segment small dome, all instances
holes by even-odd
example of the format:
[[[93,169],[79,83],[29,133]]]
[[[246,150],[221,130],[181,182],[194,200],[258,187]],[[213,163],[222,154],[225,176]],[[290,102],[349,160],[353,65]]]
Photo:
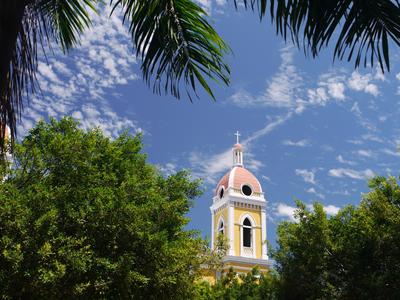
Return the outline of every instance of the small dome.
[[[236,143],[233,147],[233,148],[238,149],[243,149],[243,147],[240,143]]]
[[[217,195],[221,187],[223,186],[225,190],[229,188],[233,188],[243,190],[243,186],[248,186],[252,189],[249,191],[259,192],[257,193],[262,193],[262,189],[260,184],[256,177],[252,173],[246,169],[242,167],[234,167],[227,173],[223,176],[219,182],[215,191],[215,195]]]

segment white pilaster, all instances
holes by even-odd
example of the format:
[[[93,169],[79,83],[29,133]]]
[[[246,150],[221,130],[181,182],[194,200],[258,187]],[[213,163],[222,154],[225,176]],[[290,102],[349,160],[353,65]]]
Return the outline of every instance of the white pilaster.
[[[261,213],[261,218],[262,242],[262,259],[268,259],[267,248],[266,240],[267,240],[266,220],[266,212],[265,208],[262,208]]]
[[[229,225],[228,223],[229,235],[229,255],[233,256],[234,254],[235,256],[234,249],[234,209],[233,204],[230,203],[228,207],[228,219]]]
[[[211,249],[214,249],[214,237],[215,229],[214,225],[215,227],[214,220],[214,210],[211,210]]]

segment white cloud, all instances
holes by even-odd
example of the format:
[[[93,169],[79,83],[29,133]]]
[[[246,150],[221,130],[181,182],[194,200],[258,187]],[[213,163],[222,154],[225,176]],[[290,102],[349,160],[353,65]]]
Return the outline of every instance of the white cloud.
[[[372,157],[373,155],[372,151],[371,150],[367,150],[361,149],[357,151],[357,154],[361,156],[368,157]]]
[[[264,164],[262,161],[255,159],[253,154],[250,152],[248,152],[243,155],[245,155],[245,159],[246,167],[251,170],[256,172],[264,166]]]
[[[345,89],[345,85],[341,82],[329,82],[327,83],[328,89],[328,93],[334,98],[339,100],[343,100],[346,98],[344,93]]]
[[[284,217],[290,220],[291,221],[296,222],[296,220],[294,216],[294,213],[296,209],[296,207],[293,207],[288,205],[284,203],[278,203],[274,210],[274,215],[278,216],[279,217]]]
[[[121,76],[117,70],[117,65],[113,58],[111,57],[109,57],[105,59],[104,63],[104,67],[109,71],[111,76],[116,77],[117,77]]]
[[[223,171],[227,171],[232,165],[232,157],[231,150],[230,148],[221,153],[209,156],[197,151],[190,153],[189,160],[191,165],[194,170],[193,174],[199,177],[204,178],[207,183],[216,183],[218,174],[219,176]]]
[[[356,163],[352,161],[348,160],[346,160],[341,156],[343,155],[339,155],[336,157],[337,161],[339,161],[341,163],[351,165],[355,165]]]
[[[323,207],[324,210],[327,215],[335,215],[339,212],[340,208],[336,206],[332,205],[328,205]]]
[[[374,96],[378,96],[379,94],[378,86],[374,84],[368,84],[365,88],[365,92],[370,94]]]
[[[265,175],[262,175],[262,179],[263,179],[268,182],[272,184],[274,184],[270,177]]]
[[[233,103],[241,107],[256,106],[265,106],[290,109],[298,114],[304,111],[307,106],[324,106],[331,100],[342,101],[346,99],[345,92],[345,76],[332,73],[323,74],[319,77],[318,86],[305,88],[305,82],[303,78],[296,68],[293,62],[293,47],[286,47],[281,50],[281,64],[277,73],[273,75],[271,79],[267,81],[267,86],[264,93],[254,96],[246,90],[242,88],[238,90],[235,94],[230,97]]]
[[[347,142],[354,145],[361,145],[365,142],[359,139],[351,139],[353,140],[348,140]]]
[[[335,194],[346,196],[349,196],[350,194],[350,192],[346,189],[342,190],[337,190],[332,193]]]
[[[97,127],[101,129],[106,135],[115,137],[124,130],[128,128],[134,128],[136,132],[144,132],[136,123],[137,122],[118,116],[116,113],[106,106],[97,107],[92,104],[83,104],[80,109],[73,112],[72,116],[80,121],[82,127],[86,129]]]
[[[382,81],[385,81],[386,79],[384,73],[383,74],[381,68],[377,67],[376,66],[375,72],[374,79]]]
[[[40,75],[51,81],[52,84],[57,84],[61,83],[60,79],[58,77],[52,69],[52,66],[50,66],[40,61],[38,63],[38,71]]]
[[[384,143],[385,141],[380,137],[376,135],[369,133],[367,134],[365,134],[361,136],[362,139],[367,141],[371,141],[379,143]]]
[[[296,169],[295,172],[296,175],[301,176],[304,181],[308,183],[315,184],[316,184],[315,178],[315,174],[314,171],[303,169]]]
[[[400,156],[400,152],[398,151],[394,151],[390,149],[386,148],[385,148],[381,150],[381,152],[388,155],[393,156],[399,157]]]
[[[327,144],[323,144],[322,146],[321,144],[321,149],[327,152],[333,152],[335,150],[332,146]]]
[[[311,104],[314,104],[325,105],[329,98],[324,88],[320,87],[319,88],[313,89],[308,89],[307,94],[308,92],[308,98]]]
[[[373,171],[369,169],[359,171],[347,168],[339,168],[335,169],[330,169],[328,174],[333,177],[343,178],[344,177],[348,177],[354,179],[360,180],[364,180],[372,177],[375,175]]]
[[[377,96],[379,95],[379,90],[377,85],[372,83],[371,84],[372,78],[373,79],[371,74],[361,75],[358,71],[354,71],[351,76],[348,80],[348,84],[349,88],[354,90],[357,91],[362,91],[366,93],[368,93],[376,97]]]
[[[326,99],[322,99],[321,103],[319,104],[324,105],[325,105],[330,98],[337,100],[342,101],[346,99],[345,92],[345,85],[344,83],[345,79],[344,75],[338,75],[334,73],[329,72],[321,75],[318,82],[318,86],[323,89],[327,91],[326,94]]]
[[[278,73],[275,75],[269,83],[265,94],[263,99],[262,99],[265,103],[267,105],[279,107],[292,107],[294,103],[293,102],[296,98],[296,92],[300,87],[302,83],[302,78],[298,73],[293,63],[293,54],[292,47],[288,47],[281,50],[281,54],[282,64],[280,65]]]
[[[284,203],[277,203],[273,209],[273,214],[278,217],[282,217],[287,219],[290,221],[294,222],[298,222],[299,220],[295,217],[295,213],[296,207],[290,206]],[[331,216],[335,215],[339,212],[340,208],[334,205],[324,205],[323,208],[326,214]],[[311,204],[307,205],[307,206],[310,211],[313,211],[313,206]]]
[[[223,9],[223,5],[224,7],[227,3],[227,0],[195,0],[204,11],[210,16],[214,14],[215,13],[220,14],[224,14],[225,12]],[[243,4],[240,0],[240,2],[238,2],[238,6],[243,6]],[[215,3],[216,5],[218,7],[215,7]]]
[[[361,117],[361,113],[362,114],[358,104],[358,102],[355,102],[352,107],[351,109],[351,113],[352,111],[356,116]]]
[[[234,104],[242,107],[249,106],[265,106],[283,108],[296,108],[302,100],[298,98],[299,93],[303,80],[297,71],[293,63],[293,47],[289,46],[281,49],[281,65],[280,65],[277,73],[273,75],[271,80],[268,80],[266,90],[261,94],[255,97],[242,88],[230,97]]]
[[[308,193],[313,194],[322,199],[323,199],[326,197],[322,194],[317,192],[314,187],[312,187],[308,189],[307,192]]]
[[[174,163],[169,162],[164,165],[157,165],[158,169],[164,174],[168,176],[177,172],[177,165]]]
[[[306,147],[311,146],[311,145],[310,141],[306,139],[301,139],[303,140],[296,141],[288,140],[284,140],[282,143],[282,144],[287,146],[302,147]]]
[[[196,1],[200,6],[201,8],[205,10],[206,13],[210,15],[212,11],[212,1],[210,0],[196,0]]]
[[[91,17],[93,22],[92,27],[82,35],[80,45],[65,56],[56,44],[52,46],[54,51],[47,53],[47,60],[39,57],[37,78],[42,92],[33,96],[29,106],[24,113],[20,130],[24,135],[40,118],[53,117],[59,118],[65,115],[71,115],[81,120],[82,127],[95,126],[101,127],[107,134],[115,136],[123,129],[141,130],[135,121],[117,115],[113,110],[110,102],[104,98],[108,90],[127,83],[138,78],[135,72],[136,58],[132,51],[132,44],[130,35],[126,27],[122,25],[122,14],[116,10],[110,18],[111,7],[105,7],[97,14],[92,12]]]
[[[279,126],[283,124],[290,119],[293,115],[293,114],[294,113],[290,112],[285,115],[278,116],[276,119],[271,122],[266,123],[264,127],[256,131],[252,134],[251,133],[250,137],[243,141],[243,144],[249,144],[255,140],[259,139],[259,138],[268,134],[274,130]]]
[[[53,60],[52,65],[56,70],[56,71],[62,75],[69,76],[71,76],[71,71],[66,64],[60,61],[54,61]],[[38,64],[42,63],[43,65],[43,62],[41,62]]]

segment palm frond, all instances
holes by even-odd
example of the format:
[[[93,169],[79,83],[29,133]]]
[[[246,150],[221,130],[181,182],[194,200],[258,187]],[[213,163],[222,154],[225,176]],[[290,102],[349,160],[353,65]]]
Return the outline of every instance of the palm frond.
[[[355,67],[358,67],[362,62],[365,67],[369,64],[373,66],[376,60],[382,70],[390,70],[389,48],[390,40],[400,47],[400,4],[398,0],[269,0],[270,15],[278,33],[287,39],[289,35],[298,47],[303,47],[306,53],[311,53],[313,57],[317,56],[321,49],[329,45],[331,39],[336,39],[334,51],[334,58],[351,60],[355,59]],[[260,18],[264,17],[268,8],[268,0],[243,0],[246,7],[258,10]]]
[[[0,124],[9,126],[12,145],[16,136],[17,121],[20,119],[23,106],[23,96],[27,97],[34,92],[36,86],[37,56],[37,49],[40,44],[44,50],[48,46],[50,41],[54,40],[60,44],[64,51],[67,50],[75,44],[79,42],[79,35],[84,29],[90,25],[90,21],[88,13],[89,8],[94,10],[94,5],[98,0],[34,0],[30,1],[25,1],[29,4],[24,5],[20,22],[20,26],[16,22],[17,30],[15,43],[9,63],[5,72],[7,74],[0,74],[2,84],[0,88]],[[6,126],[0,126],[0,153],[4,152],[5,148],[5,130]],[[14,0],[8,0],[0,5],[0,9],[3,9],[3,13],[0,17],[5,20],[7,11],[11,6],[6,4],[7,1],[16,1]]]
[[[40,14],[43,28],[55,38],[57,42],[59,42],[64,50],[67,50],[79,42],[79,36],[86,28],[90,26],[91,22],[89,14],[89,9],[95,11],[96,11],[95,4],[100,0],[41,0],[37,2],[36,8]]]
[[[144,79],[150,85],[153,81],[153,91],[157,93],[170,93],[179,99],[182,81],[184,82],[187,94],[191,98],[192,91],[197,95],[196,87],[198,83],[214,99],[213,93],[205,77],[225,84],[229,84],[229,68],[223,61],[223,55],[230,51],[228,47],[206,20],[206,13],[196,4],[189,0],[150,0],[146,1],[134,0],[119,0],[114,2],[114,9],[121,5],[124,11],[124,22],[129,21],[129,27],[135,49],[142,60],[141,67]]]

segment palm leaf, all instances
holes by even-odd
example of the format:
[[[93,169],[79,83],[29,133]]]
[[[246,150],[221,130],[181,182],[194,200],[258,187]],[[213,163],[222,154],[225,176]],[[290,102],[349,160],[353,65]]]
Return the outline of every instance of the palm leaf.
[[[278,33],[287,39],[289,31],[292,40],[307,53],[311,53],[313,57],[317,56],[321,49],[329,45],[331,39],[335,39],[334,50],[334,58],[354,60],[357,68],[362,62],[364,66],[374,65],[375,59],[383,71],[390,70],[389,39],[400,47],[400,5],[398,0],[269,0],[270,15]],[[243,0],[246,7],[257,8],[261,19],[266,14],[268,0]]]
[[[63,49],[67,50],[79,42],[79,36],[91,23],[88,11],[90,9],[96,12],[95,5],[99,0],[41,0],[37,2],[36,8],[39,13],[42,21],[42,27],[58,41],[60,42]]]
[[[153,82],[153,91],[159,94],[163,92],[171,94],[179,99],[182,82],[185,84],[186,92],[190,99],[193,91],[197,96],[197,87],[199,83],[209,95],[214,98],[212,91],[205,77],[225,84],[229,84],[229,69],[222,59],[224,54],[229,51],[228,47],[206,20],[206,13],[196,4],[189,0],[150,0],[146,1],[132,0],[119,0],[114,2],[114,10],[118,6],[122,6],[124,13],[124,22],[129,22],[129,29],[132,35],[132,40],[137,53],[141,57],[142,63],[141,67],[144,79],[149,85]]]
[[[15,47],[13,51],[7,74],[5,74],[6,82],[0,91],[0,124],[7,125],[10,130],[11,145],[16,137],[16,126],[18,119],[20,119],[23,106],[23,96],[28,96],[35,91],[36,81],[35,75],[37,70],[37,53],[38,45],[42,45],[43,49],[50,44],[51,39],[59,42],[64,51],[68,50],[72,46],[79,42],[79,36],[85,28],[90,25],[90,21],[88,13],[88,9],[94,9],[94,3],[99,2],[96,0],[34,0],[25,2],[29,3],[23,9],[23,14],[16,38]],[[5,130],[6,126],[0,126],[0,153],[3,153],[5,149]],[[5,1],[0,6],[5,12],[10,7]],[[6,18],[3,14],[1,17]]]

